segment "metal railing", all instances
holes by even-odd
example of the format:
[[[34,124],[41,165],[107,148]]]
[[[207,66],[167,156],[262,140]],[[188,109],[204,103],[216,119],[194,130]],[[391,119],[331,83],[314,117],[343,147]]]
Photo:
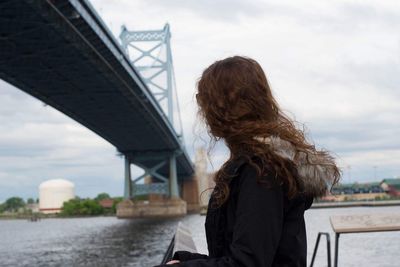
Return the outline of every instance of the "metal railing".
[[[190,232],[188,228],[180,222],[179,223],[176,232],[173,237],[164,255],[161,265],[166,263],[171,260],[175,252],[178,251],[183,250],[191,252],[195,252],[197,251],[193,240]],[[330,237],[329,233],[325,232],[319,232],[316,241],[311,261],[310,267],[313,267],[320,242],[321,236],[325,236],[327,243],[327,267],[331,267],[331,244]]]
[[[163,259],[161,263],[161,265],[165,264],[172,259],[174,251],[173,251],[175,240],[175,236],[174,236],[171,241],[167,249],[167,250],[164,255]]]
[[[161,265],[166,263],[171,260],[173,256],[176,251],[180,251],[182,250],[192,252],[197,252],[197,250],[190,231],[183,223],[179,222],[177,229],[164,255]]]

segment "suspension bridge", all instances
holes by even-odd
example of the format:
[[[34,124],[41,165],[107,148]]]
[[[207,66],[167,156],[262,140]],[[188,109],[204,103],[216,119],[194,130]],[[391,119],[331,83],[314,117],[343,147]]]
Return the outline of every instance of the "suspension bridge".
[[[87,0],[20,0],[22,1],[8,0],[0,2],[0,78],[67,115],[111,143],[125,159],[125,173],[124,196],[128,200],[136,196],[148,194],[159,194],[167,196],[171,199],[181,199],[185,183],[194,180],[194,166],[186,151],[183,136],[177,99],[170,40],[170,28],[167,23],[162,30],[142,31],[129,31],[124,25],[118,40],[114,36]],[[144,174],[138,177],[131,177],[131,163],[144,169]],[[145,177],[150,177],[151,182],[143,183]]]

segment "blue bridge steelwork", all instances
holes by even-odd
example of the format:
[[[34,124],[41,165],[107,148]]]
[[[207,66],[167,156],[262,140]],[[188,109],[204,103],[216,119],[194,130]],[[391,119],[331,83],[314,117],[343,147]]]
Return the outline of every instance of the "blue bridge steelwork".
[[[148,187],[147,192],[163,192],[167,189],[171,196],[179,196],[178,183],[191,178],[194,172],[193,165],[178,134],[141,76],[128,57],[124,50],[109,31],[87,0],[2,0],[0,4],[0,77],[20,89],[62,112],[96,133],[116,147],[125,157],[125,197],[131,197],[136,183],[131,182],[130,163],[135,164],[141,167],[158,182]],[[136,188],[136,192],[140,194],[140,189]]]

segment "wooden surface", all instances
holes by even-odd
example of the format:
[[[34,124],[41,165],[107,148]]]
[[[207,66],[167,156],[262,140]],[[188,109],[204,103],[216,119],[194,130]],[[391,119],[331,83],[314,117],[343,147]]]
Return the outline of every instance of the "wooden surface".
[[[351,215],[331,216],[330,219],[333,230],[337,233],[353,233],[366,232],[389,231],[400,231],[400,213],[382,213],[380,214],[361,214]]]

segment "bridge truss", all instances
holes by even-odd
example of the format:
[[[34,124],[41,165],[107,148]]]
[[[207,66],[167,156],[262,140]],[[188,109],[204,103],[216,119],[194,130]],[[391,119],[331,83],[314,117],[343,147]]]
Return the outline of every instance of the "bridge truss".
[[[149,88],[163,110],[167,115],[169,121],[174,129],[179,129],[178,138],[184,147],[183,130],[178,99],[177,95],[171,48],[170,40],[171,36],[169,24],[165,24],[162,30],[136,31],[129,31],[126,26],[122,26],[120,36],[121,44],[132,63],[141,75],[148,88]],[[153,159],[157,158],[158,162],[151,167],[146,166],[136,163],[134,164],[145,170],[144,174],[132,180],[130,168],[131,162],[128,156],[125,157],[125,198],[131,198],[134,196],[152,194],[167,194],[173,197],[179,197],[179,190],[176,169],[176,157],[180,155],[181,151],[177,150],[169,153],[163,154],[158,153],[150,156]],[[159,173],[158,170],[162,167],[169,164],[169,178]],[[149,176],[152,181],[149,183],[139,183]],[[150,157],[147,155],[140,154],[134,156],[136,158]],[[175,116],[179,117],[177,126]],[[178,112],[174,112],[174,104]]]

